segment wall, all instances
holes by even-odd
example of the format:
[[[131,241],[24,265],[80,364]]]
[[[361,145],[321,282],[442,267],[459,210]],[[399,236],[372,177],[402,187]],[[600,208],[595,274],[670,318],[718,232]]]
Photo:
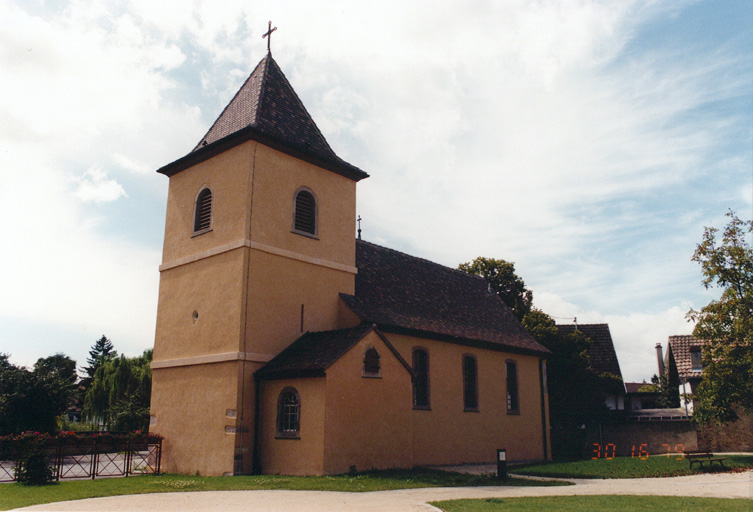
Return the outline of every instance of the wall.
[[[347,473],[353,465],[359,471],[374,469],[407,468],[412,466],[411,448],[412,440],[412,392],[411,375],[373,330],[326,371],[327,403],[325,430],[325,474]],[[381,378],[363,377],[363,360],[365,351],[373,346],[380,354]]]
[[[740,417],[737,421],[721,425],[713,425],[703,426],[698,428],[698,443],[701,448],[713,451],[732,451],[753,452],[753,413],[744,413],[739,409],[736,411]]]
[[[540,387],[539,357],[493,351],[402,335],[386,334],[387,338],[393,343],[406,361],[412,362],[412,348],[418,346],[428,349],[430,369],[430,398],[431,410],[413,410],[413,465],[425,465],[494,462],[497,448],[506,448],[508,460],[542,460],[544,456],[544,441]],[[463,401],[462,358],[465,353],[477,356],[479,412],[465,412]],[[507,414],[505,362],[510,359],[517,361],[520,414]]]
[[[675,420],[671,421],[646,421],[642,422],[606,423],[601,425],[601,432],[597,427],[589,431],[583,453],[583,458],[605,458],[609,456],[626,456],[641,457],[651,455],[665,455],[676,456],[684,450],[697,450],[698,446],[695,428],[689,420]],[[596,450],[600,450],[601,456],[597,455]]]
[[[271,381],[265,381],[260,384],[260,417],[259,430],[261,451],[260,458],[262,474],[311,475],[319,475],[324,473],[324,433],[326,386],[324,378],[312,378]],[[276,431],[277,405],[280,392],[287,386],[292,386],[298,391],[301,403],[300,420],[300,439],[277,438]]]

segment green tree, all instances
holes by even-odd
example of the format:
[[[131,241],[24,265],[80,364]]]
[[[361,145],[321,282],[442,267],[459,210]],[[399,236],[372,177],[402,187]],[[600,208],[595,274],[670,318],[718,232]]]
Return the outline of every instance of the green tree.
[[[140,357],[130,358],[123,356],[105,361],[97,370],[85,398],[83,413],[85,418],[99,422],[108,430],[147,430],[149,422],[149,409],[151,389],[151,370],[152,350],[147,350]]]
[[[720,297],[699,310],[691,310],[688,314],[689,319],[695,321],[693,335],[703,341],[703,378],[694,398],[694,419],[701,423],[735,421],[738,417],[737,408],[753,412],[753,251],[748,240],[753,232],[753,221],[742,221],[732,210],[727,213],[729,221],[721,234],[717,228],[705,228],[702,242],[696,248],[692,260],[701,264],[703,276],[702,284],[708,289],[716,286],[722,290]]]
[[[117,357],[117,353],[111,341],[103,334],[95,343],[89,352],[89,356],[87,359],[88,366],[84,367],[85,377],[81,379],[82,386],[86,392],[92,384],[92,381],[97,370],[104,362]]]
[[[522,321],[525,316],[532,308],[533,295],[531,291],[526,289],[524,281],[515,273],[514,263],[499,259],[477,257],[471,262],[459,264],[458,269],[467,273],[483,277],[489,283],[490,287],[514,313],[517,318]]]
[[[547,361],[547,374],[549,397],[550,423],[552,438],[552,455],[556,458],[577,458],[581,456],[586,433],[585,427],[593,426],[604,420],[607,413],[605,402],[606,394],[615,390],[621,383],[618,378],[607,374],[602,375],[595,372],[590,368],[587,351],[591,342],[579,331],[563,335],[559,331],[554,320],[544,312],[533,307],[523,320],[522,324],[533,337],[552,352]]]
[[[38,360],[33,371],[11,364],[7,354],[0,354],[0,435],[28,431],[36,431],[54,433],[57,429],[56,418],[65,412],[75,392],[75,371],[76,363],[67,356],[60,354]]]

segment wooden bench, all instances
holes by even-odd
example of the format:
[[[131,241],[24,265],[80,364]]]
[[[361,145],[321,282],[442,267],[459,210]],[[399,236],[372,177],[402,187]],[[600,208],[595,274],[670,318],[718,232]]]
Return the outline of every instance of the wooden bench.
[[[693,464],[697,463],[703,468],[705,463],[709,463],[709,468],[711,468],[715,462],[718,463],[719,467],[723,469],[724,465],[723,462],[726,458],[715,458],[713,453],[706,451],[684,451],[684,456],[688,459],[690,464],[690,467],[692,470]]]

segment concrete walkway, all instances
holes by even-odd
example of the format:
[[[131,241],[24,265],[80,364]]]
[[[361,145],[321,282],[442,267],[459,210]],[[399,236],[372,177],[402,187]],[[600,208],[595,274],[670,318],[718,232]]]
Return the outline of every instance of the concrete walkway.
[[[417,512],[437,511],[426,502],[432,501],[467,498],[591,495],[617,494],[624,495],[653,495],[740,498],[753,499],[753,471],[738,473],[712,473],[670,478],[597,480],[576,480],[576,485],[564,487],[493,487],[433,488],[357,493],[310,491],[220,491],[131,495],[39,505],[17,510],[41,511],[154,512],[176,511],[187,512],[199,511],[216,512],[253,512],[304,510],[308,512]]]

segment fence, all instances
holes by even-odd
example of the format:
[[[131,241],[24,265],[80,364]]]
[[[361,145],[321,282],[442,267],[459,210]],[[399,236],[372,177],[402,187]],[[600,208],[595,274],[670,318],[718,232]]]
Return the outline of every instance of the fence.
[[[11,482],[17,479],[17,468],[32,451],[45,453],[55,480],[121,476],[127,476],[137,474],[159,474],[161,469],[162,437],[157,435],[99,433],[95,434],[80,434],[64,433],[53,436],[35,433],[25,433],[0,439],[0,482]]]

